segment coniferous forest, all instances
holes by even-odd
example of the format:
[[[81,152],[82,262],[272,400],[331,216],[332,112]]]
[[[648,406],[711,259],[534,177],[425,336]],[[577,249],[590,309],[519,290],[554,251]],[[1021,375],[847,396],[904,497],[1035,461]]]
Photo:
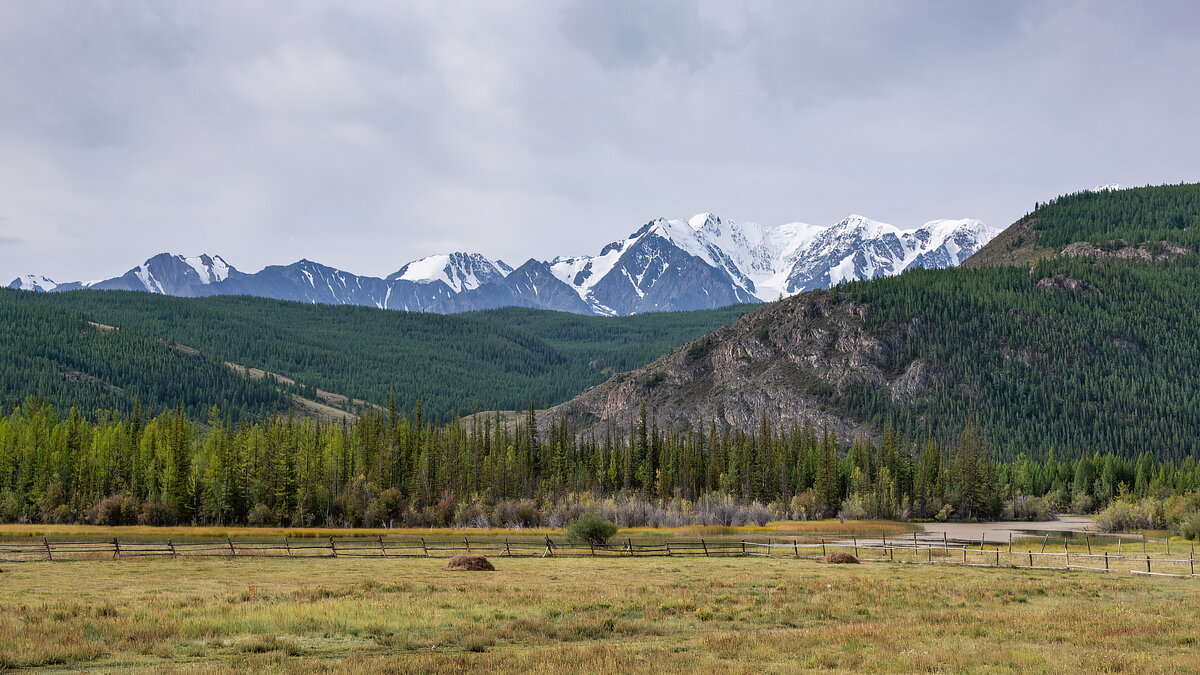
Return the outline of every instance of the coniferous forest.
[[[1177,464],[1144,451],[1134,459],[1102,454],[1063,461],[1051,455],[1037,462],[1021,454],[1009,462],[994,462],[985,439],[971,428],[950,443],[920,442],[888,427],[876,443],[860,439],[843,449],[829,433],[807,424],[778,427],[764,420],[757,429],[720,433],[710,426],[682,434],[666,432],[644,414],[624,425],[579,435],[561,423],[540,428],[532,408],[521,422],[506,422],[498,415],[478,415],[444,425],[430,424],[419,407],[408,416],[391,411],[364,416],[351,425],[285,417],[258,424],[232,424],[214,409],[203,431],[181,410],[158,415],[103,418],[92,424],[73,409],[62,416],[50,405],[31,399],[0,422],[0,520],[113,524],[280,524],[294,526],[559,526],[586,510],[606,509],[622,525],[730,524],[786,518],[866,518],[1043,519],[1057,509],[1089,512],[1116,499],[1185,495],[1200,490],[1200,467],[1193,456]]]
[[[505,410],[562,400],[618,371],[632,369],[749,311],[745,308],[611,319],[512,309],[450,317],[239,298],[183,299],[132,293],[0,293],[0,351],[6,356],[0,375],[6,416],[0,419],[0,519],[35,522],[284,524],[291,525],[559,525],[583,510],[603,510],[628,525],[829,517],[973,519],[1046,517],[1054,511],[1091,512],[1116,500],[1176,498],[1171,509],[1199,511],[1200,367],[1200,256],[1195,253],[1200,186],[1185,185],[1069,195],[1040,206],[1024,220],[1043,247],[1086,241],[1107,252],[1136,247],[1152,257],[1054,256],[1023,266],[923,270],[837,288],[871,310],[861,320],[882,336],[897,325],[922,326],[891,346],[897,373],[916,358],[931,364],[941,384],[906,402],[868,385],[805,392],[829,409],[879,431],[868,438],[839,439],[810,423],[780,423],[766,415],[752,428],[726,429],[699,418],[684,432],[656,425],[653,410],[579,430],[530,409],[520,421],[494,412],[456,418],[475,409]],[[318,386],[376,403],[351,422],[323,422],[289,414],[290,395]],[[295,387],[240,377],[221,362],[239,362],[296,378]],[[1186,248],[1161,257],[1163,241]]]

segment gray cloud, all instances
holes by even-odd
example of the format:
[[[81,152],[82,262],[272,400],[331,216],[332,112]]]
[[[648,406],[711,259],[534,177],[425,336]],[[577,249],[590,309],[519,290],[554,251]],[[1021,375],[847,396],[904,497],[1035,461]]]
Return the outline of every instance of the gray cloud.
[[[1193,117],[1200,95],[1191,82],[1200,66],[1200,44],[1189,33],[1200,12],[1189,2],[871,2],[581,1],[354,3],[179,2],[82,3],[48,0],[0,7],[0,157],[0,237],[25,241],[20,258],[0,256],[0,276],[37,272],[58,280],[114,276],[159,250],[220,253],[245,270],[306,257],[364,274],[388,274],[412,258],[455,248],[508,258],[589,252],[654,217],[713,211],[738,220],[829,222],[853,211],[905,226],[940,217],[977,217],[1003,226],[1046,197],[1106,182],[1133,184],[1198,180]]]

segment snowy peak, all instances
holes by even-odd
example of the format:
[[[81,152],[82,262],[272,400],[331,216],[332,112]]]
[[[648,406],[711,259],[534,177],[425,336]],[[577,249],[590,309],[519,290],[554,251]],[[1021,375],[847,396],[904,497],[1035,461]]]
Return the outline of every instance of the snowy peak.
[[[854,213],[829,226],[793,222],[771,226],[730,220],[712,213],[701,213],[685,219],[656,218],[645,223],[628,236],[603,246],[597,255],[561,256],[547,262],[531,259],[518,269],[476,253],[458,252],[429,256],[410,262],[385,279],[359,276],[305,259],[289,265],[269,266],[253,274],[240,273],[219,256],[159,254],[119,277],[95,282],[59,284],[34,274],[14,280],[9,288],[60,293],[81,288],[130,290],[188,297],[237,294],[311,303],[357,305],[408,311],[459,312],[511,305],[597,315],[624,315],[660,311],[683,311],[765,301],[852,281],[898,274],[909,269],[957,266],[999,232],[976,219],[935,220],[907,230]]]
[[[503,278],[514,270],[502,260],[493,261],[477,253],[454,252],[456,253],[429,256],[409,263],[387,278],[389,281],[403,280],[426,284],[441,281],[456,293],[477,288],[483,284]]]
[[[42,275],[28,274],[13,280],[6,288],[13,289],[40,292],[50,292],[56,289],[59,285]]]
[[[826,228],[799,222],[770,226],[724,219],[712,213],[701,213],[684,220],[660,218],[646,223],[627,238],[605,245],[598,256],[557,257],[550,265],[556,277],[574,288],[596,313],[605,314],[645,311],[678,305],[689,292],[705,295],[690,300],[704,306],[718,306],[719,302],[769,301],[800,292],[856,280],[896,274],[914,267],[946,267],[958,264],[998,232],[976,220],[936,220],[908,231],[855,213]],[[724,279],[718,291],[713,275]]]

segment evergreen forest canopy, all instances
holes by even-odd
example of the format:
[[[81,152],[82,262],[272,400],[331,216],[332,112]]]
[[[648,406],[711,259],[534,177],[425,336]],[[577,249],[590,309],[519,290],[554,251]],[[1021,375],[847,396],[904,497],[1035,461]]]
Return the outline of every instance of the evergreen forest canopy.
[[[657,428],[652,410],[580,433],[552,419],[511,423],[491,414],[443,423],[449,416],[476,408],[510,409],[565,399],[614,372],[633,368],[748,311],[744,306],[706,312],[599,318],[515,309],[446,316],[298,304],[243,297],[187,299],[122,292],[0,293],[0,352],[8,356],[0,373],[9,416],[0,419],[0,520],[260,524],[560,525],[583,511],[599,510],[629,525],[818,516],[956,518],[1043,517],[1055,508],[1086,512],[1123,498],[1177,498],[1172,508],[1198,510],[1200,414],[1200,256],[1196,252],[1200,185],[1072,194],[1039,207],[1028,218],[1042,246],[1087,241],[1106,248],[1171,241],[1191,251],[1160,262],[1057,256],[1023,266],[923,270],[837,288],[865,307],[868,330],[904,338],[889,342],[893,376],[920,358],[937,374],[928,390],[904,401],[866,383],[838,393],[831,387],[805,392],[826,408],[882,431],[879,437],[842,444],[821,429],[762,420],[756,428],[722,431],[700,418],[684,433]],[[262,368],[328,390],[380,403],[397,394],[389,413],[367,413],[354,424],[329,424],[271,414],[286,409],[288,390],[233,375],[221,360]],[[172,342],[197,348],[203,357],[174,348]]]
[[[626,526],[759,523],[778,518],[808,519],[839,515],[845,518],[1046,518],[1055,507],[1087,511],[1116,499],[1184,495],[1200,489],[1200,469],[1194,456],[1177,463],[1143,452],[1135,459],[1099,454],[1070,461],[1032,461],[1022,454],[1010,462],[993,462],[983,437],[970,428],[950,445],[928,441],[919,446],[889,427],[878,442],[855,441],[844,455],[834,437],[809,425],[774,426],[764,419],[757,429],[721,433],[712,428],[681,434],[661,430],[643,413],[627,427],[580,434],[560,423],[540,430],[532,408],[523,422],[508,423],[496,413],[441,425],[428,422],[419,407],[410,417],[372,412],[350,425],[277,417],[261,424],[232,425],[214,410],[205,434],[181,410],[146,419],[139,416],[103,418],[92,424],[73,411],[62,417],[50,406],[32,399],[0,421],[0,521],[167,525],[183,523],[309,526],[448,526],[497,527],[562,526],[584,512],[599,511]],[[1200,510],[1200,500],[1176,500],[1170,508]]]
[[[888,423],[945,441],[975,423],[1000,458],[1012,459],[1022,452],[1042,459],[1055,450],[1060,457],[1077,458],[1102,453],[1131,458],[1147,451],[1179,463],[1200,453],[1200,311],[1200,184],[1072,194],[1052,201],[1029,216],[1039,229],[1038,243],[1057,246],[1079,241],[1101,245],[1138,245],[1166,241],[1187,246],[1191,253],[1155,263],[1104,258],[1057,256],[1037,260],[1031,267],[1019,266],[917,270],[895,277],[850,283],[837,288],[868,307],[867,327],[881,333],[916,320],[918,328],[893,344],[894,376],[916,358],[934,365],[938,375],[930,392],[900,404],[887,391],[862,384],[846,395],[824,394],[825,406],[881,430]],[[1069,287],[1057,282],[1082,282]]]
[[[182,405],[194,419],[205,420],[212,405],[239,419],[263,419],[268,413],[286,411],[290,401],[266,382],[249,382],[220,366],[224,361],[257,368],[296,380],[301,394],[316,388],[384,405],[392,394],[405,410],[421,399],[427,413],[445,419],[479,409],[522,410],[532,401],[553,406],[619,371],[630,370],[749,311],[746,305],[713,310],[607,318],[514,308],[455,315],[419,314],[351,306],[312,305],[250,297],[181,298],[122,291],[83,291],[55,294],[0,290],[0,353],[6,357],[0,369],[0,401],[8,411],[29,395],[39,395],[65,409],[73,405],[89,416],[98,409],[132,411],[135,399],[156,412]],[[87,322],[120,328],[115,331],[98,330]],[[199,356],[169,345],[184,345],[200,352]]]

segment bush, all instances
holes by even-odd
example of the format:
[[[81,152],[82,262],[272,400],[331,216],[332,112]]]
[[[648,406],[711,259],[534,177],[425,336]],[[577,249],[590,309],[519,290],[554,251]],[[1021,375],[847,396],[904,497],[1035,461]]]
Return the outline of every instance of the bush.
[[[868,516],[867,510],[862,498],[855,495],[844,500],[837,515],[838,519],[843,521],[848,520],[866,520]]]
[[[1103,531],[1110,532],[1121,532],[1145,529],[1166,529],[1169,524],[1167,520],[1165,503],[1159,500],[1151,499],[1145,499],[1136,503],[1125,501],[1116,501],[1097,515],[1096,520],[1097,527]]]
[[[578,541],[594,545],[605,545],[611,537],[615,535],[617,531],[616,525],[595,513],[587,513],[575,520],[567,529],[568,538],[573,541]]]
[[[1200,540],[1200,511],[1185,514],[1181,519],[1177,527],[1178,533],[1183,537],[1195,541]]]
[[[102,499],[95,507],[92,518],[93,524],[109,526],[133,525],[137,522],[141,506],[130,494],[121,493]]]
[[[172,525],[176,524],[176,515],[171,507],[161,502],[147,502],[141,506],[137,521],[139,525],[161,526]]]
[[[270,508],[263,504],[259,503],[254,506],[247,515],[247,522],[252,525],[257,526],[271,525],[274,521],[274,515]]]
[[[1006,520],[1039,521],[1047,521],[1056,519],[1054,511],[1049,501],[1043,498],[1020,495],[1003,506],[1002,518]]]

